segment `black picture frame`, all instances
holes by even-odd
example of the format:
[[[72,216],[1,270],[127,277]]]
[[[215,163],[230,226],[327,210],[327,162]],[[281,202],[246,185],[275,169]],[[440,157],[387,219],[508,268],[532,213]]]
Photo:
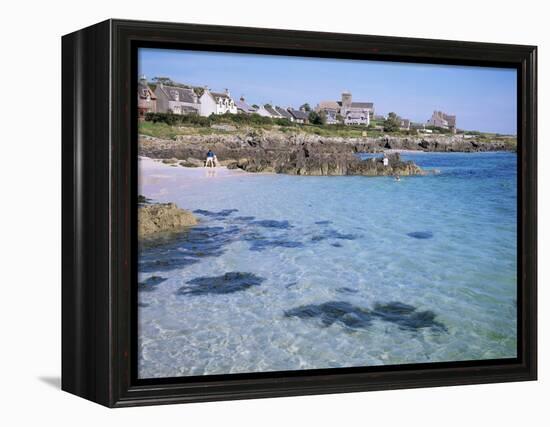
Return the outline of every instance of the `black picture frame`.
[[[108,20],[62,37],[62,389],[105,406],[114,407],[332,393],[516,381],[537,380],[537,48],[528,46],[250,28],[119,20]],[[516,68],[518,75],[518,359],[317,370],[313,371],[228,375],[137,381],[135,341],[136,299],[137,195],[136,52],[138,47],[162,47],[197,50],[336,58],[368,59],[418,63],[469,65]]]

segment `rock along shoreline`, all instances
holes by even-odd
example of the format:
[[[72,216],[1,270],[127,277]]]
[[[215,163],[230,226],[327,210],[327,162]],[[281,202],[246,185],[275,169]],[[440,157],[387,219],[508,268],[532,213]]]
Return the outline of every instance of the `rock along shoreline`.
[[[198,219],[190,212],[180,208],[174,203],[152,203],[142,200],[138,207],[138,236],[140,239],[156,237],[163,233],[179,232],[198,224]]]
[[[471,151],[472,145],[462,146],[450,136],[445,139],[431,140],[408,138],[380,138],[376,139],[360,138],[322,137],[316,135],[302,134],[283,135],[279,132],[250,132],[245,134],[181,135],[174,140],[155,138],[141,135],[139,141],[139,155],[157,159],[164,159],[175,166],[196,167],[201,166],[206,152],[210,149],[216,153],[219,163],[231,169],[239,169],[249,172],[260,172],[296,175],[329,176],[355,175],[368,176],[409,175],[423,175],[427,173],[411,161],[402,161],[399,154],[392,150],[431,151],[423,146],[433,147],[435,151]],[[381,157],[363,160],[358,157],[357,153],[371,153],[384,152],[392,149],[391,154],[387,154],[388,165],[384,165]],[[505,149],[499,144],[484,147],[482,151],[495,151]]]

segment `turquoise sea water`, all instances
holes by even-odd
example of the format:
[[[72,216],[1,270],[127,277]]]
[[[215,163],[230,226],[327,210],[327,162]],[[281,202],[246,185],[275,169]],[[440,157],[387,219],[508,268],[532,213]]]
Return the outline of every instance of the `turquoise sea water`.
[[[197,211],[202,224],[168,243],[140,250],[139,276],[138,347],[138,375],[142,378],[163,377],[487,359],[516,357],[516,220],[517,216],[516,155],[512,153],[415,153],[402,156],[427,169],[438,169],[441,173],[422,177],[403,177],[399,183],[388,177],[307,177],[245,174],[190,180],[185,168],[158,167],[158,172],[147,170],[140,184],[140,193],[157,201],[174,201],[181,207]],[[193,173],[207,174],[202,168]]]

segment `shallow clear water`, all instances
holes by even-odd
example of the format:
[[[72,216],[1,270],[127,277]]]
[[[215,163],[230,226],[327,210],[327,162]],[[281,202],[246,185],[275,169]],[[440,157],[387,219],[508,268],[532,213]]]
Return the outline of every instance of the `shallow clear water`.
[[[143,172],[139,192],[157,201],[173,201],[185,209],[200,210],[201,225],[170,243],[140,250],[138,333],[139,338],[138,373],[141,378],[180,376],[503,358],[516,358],[516,155],[512,153],[417,153],[402,155],[427,169],[439,169],[439,174],[422,177],[403,177],[399,183],[388,177],[304,177],[277,175],[236,174],[209,178],[203,168],[192,172],[202,179],[190,179],[188,169],[158,165]]]

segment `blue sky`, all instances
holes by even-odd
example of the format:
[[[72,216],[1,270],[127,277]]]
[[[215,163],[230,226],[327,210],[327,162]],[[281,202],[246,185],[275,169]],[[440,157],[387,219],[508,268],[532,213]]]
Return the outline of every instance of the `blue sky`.
[[[213,90],[229,89],[235,98],[244,96],[249,104],[261,104],[270,103],[284,107],[291,106],[298,107],[306,101],[313,107],[321,100],[339,100],[343,90],[351,90],[354,101],[374,102],[377,114],[386,114],[391,111],[417,122],[426,122],[434,109],[457,115],[457,126],[462,129],[511,134],[516,134],[516,70],[478,67],[393,63],[373,61],[309,58],[248,54],[200,52],[160,49],[139,49],[138,73],[150,79],[156,76],[168,77],[177,82],[200,86],[206,85]]]

